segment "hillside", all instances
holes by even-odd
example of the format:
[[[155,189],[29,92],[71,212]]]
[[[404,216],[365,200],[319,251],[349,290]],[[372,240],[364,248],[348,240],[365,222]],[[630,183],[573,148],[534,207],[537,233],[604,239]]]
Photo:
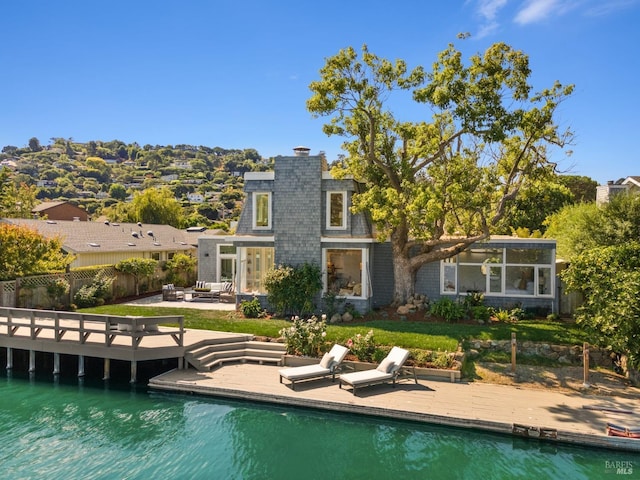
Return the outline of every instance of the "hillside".
[[[3,146],[0,156],[0,163],[11,171],[11,179],[17,183],[35,187],[37,199],[41,201],[65,200],[85,208],[94,219],[114,211],[118,203],[130,200],[134,192],[152,188],[168,187],[184,209],[185,226],[227,224],[237,218],[240,212],[242,199],[243,174],[248,171],[262,171],[271,169],[272,161],[262,158],[255,149],[225,149],[218,147],[183,145],[172,146],[127,144],[118,140],[104,141],[75,142],[71,139],[53,138],[49,145],[41,146],[38,139],[32,137],[28,147]]]

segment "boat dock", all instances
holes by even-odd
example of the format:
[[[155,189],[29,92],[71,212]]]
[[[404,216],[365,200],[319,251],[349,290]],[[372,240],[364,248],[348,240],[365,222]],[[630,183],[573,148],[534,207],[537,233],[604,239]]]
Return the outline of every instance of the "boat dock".
[[[121,360],[131,362],[131,382],[135,384],[137,377],[137,364],[142,361],[175,359],[178,370],[184,368],[185,353],[191,348],[209,342],[232,342],[239,339],[247,340],[253,336],[198,330],[185,330],[183,316],[157,316],[153,317],[123,316],[57,311],[0,307],[0,346],[7,349],[7,369],[13,369],[13,350],[24,350],[29,352],[29,372],[36,371],[36,352],[53,353],[53,374],[60,374],[60,354],[78,356],[78,376],[84,376],[84,357],[102,358],[104,362],[103,379],[110,379],[110,360]],[[175,327],[164,327],[160,324],[178,325]]]

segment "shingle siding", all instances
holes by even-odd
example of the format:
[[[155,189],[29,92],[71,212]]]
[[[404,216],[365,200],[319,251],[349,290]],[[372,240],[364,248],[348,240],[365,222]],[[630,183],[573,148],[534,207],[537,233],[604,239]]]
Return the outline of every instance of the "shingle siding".
[[[273,228],[275,247],[275,263],[280,264],[299,265],[305,263],[314,263],[320,266],[321,260],[320,240],[322,220],[321,215],[322,209],[318,207],[322,202],[321,182],[323,157],[317,156],[301,156],[299,157],[277,157],[275,164],[275,176],[273,198]]]

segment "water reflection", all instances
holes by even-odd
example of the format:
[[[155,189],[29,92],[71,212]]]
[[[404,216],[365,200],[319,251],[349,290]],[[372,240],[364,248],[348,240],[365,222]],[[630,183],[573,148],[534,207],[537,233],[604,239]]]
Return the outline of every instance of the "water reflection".
[[[528,440],[435,426],[316,411],[155,392],[129,386],[61,380],[56,382],[8,376],[0,379],[0,459],[3,478],[45,478],[140,479],[155,478],[303,479],[472,478],[604,478],[606,460],[635,462],[635,456],[619,452],[605,452],[575,448]]]

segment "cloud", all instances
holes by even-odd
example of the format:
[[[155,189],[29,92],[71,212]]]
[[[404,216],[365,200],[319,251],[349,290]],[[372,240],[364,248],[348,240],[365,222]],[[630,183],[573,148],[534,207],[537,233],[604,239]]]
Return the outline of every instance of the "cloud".
[[[523,26],[561,17],[573,11],[581,15],[593,17],[613,14],[622,10],[632,8],[640,4],[640,0],[522,0],[518,1],[508,0],[467,0],[465,4],[474,6],[476,17],[480,20],[473,38],[480,39],[493,34],[499,30],[502,22],[513,15],[513,10],[506,12],[508,5],[516,10],[512,20],[517,24]]]
[[[515,18],[515,22],[523,25],[540,21],[545,19],[556,12],[561,6],[559,0],[529,0],[522,9],[520,9]]]
[[[496,18],[498,11],[504,7],[507,3],[507,0],[480,0],[478,4],[478,12],[482,17],[488,21],[492,22]]]
[[[610,0],[597,2],[586,10],[585,15],[594,17],[608,15],[615,12],[636,6],[640,2],[637,0]]]
[[[475,37],[479,39],[488,36],[499,28],[499,23],[496,19],[500,10],[507,4],[507,0],[479,0],[476,9],[478,14],[483,20],[479,27],[478,31]]]

